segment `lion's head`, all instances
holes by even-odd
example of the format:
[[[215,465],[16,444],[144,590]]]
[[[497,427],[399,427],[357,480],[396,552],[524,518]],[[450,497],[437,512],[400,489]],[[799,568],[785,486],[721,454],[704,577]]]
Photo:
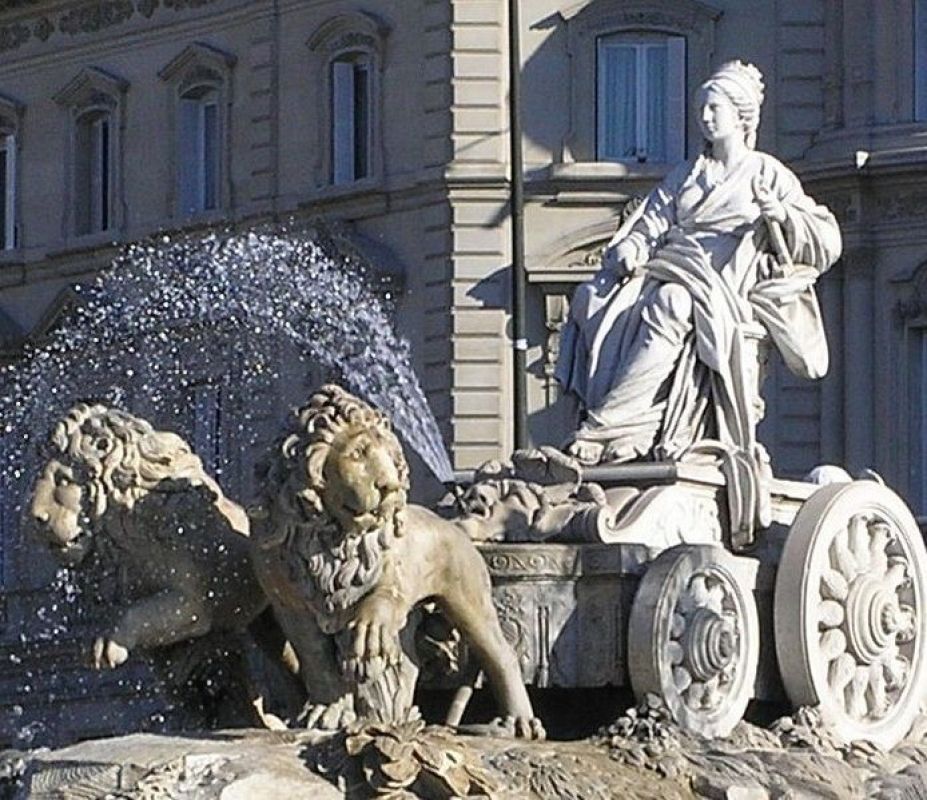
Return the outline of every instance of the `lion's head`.
[[[72,565],[80,562],[89,551],[96,523],[112,507],[131,508],[156,485],[167,479],[186,479],[196,483],[208,482],[200,460],[180,437],[172,433],[154,430],[150,424],[125,412],[99,405],[77,404],[56,424],[47,444],[47,460],[34,486],[30,507],[34,533],[51,547],[60,561]]]
[[[382,553],[402,531],[409,471],[399,443],[385,416],[338,386],[327,385],[313,395],[307,404],[296,412],[286,432],[261,468],[264,493],[261,516],[265,517],[260,544],[266,549],[286,542],[304,565],[313,585],[309,587],[328,611],[347,607],[375,583],[382,568]]]

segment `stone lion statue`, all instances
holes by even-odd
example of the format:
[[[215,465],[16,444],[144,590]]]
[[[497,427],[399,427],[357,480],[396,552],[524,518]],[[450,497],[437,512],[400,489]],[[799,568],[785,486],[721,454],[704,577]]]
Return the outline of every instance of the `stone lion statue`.
[[[492,602],[489,576],[482,558],[462,527],[420,506],[407,504],[408,468],[400,446],[385,416],[339,387],[327,384],[299,410],[263,467],[264,496],[252,512],[254,568],[297,655],[309,698],[307,724],[329,729],[349,723],[355,715],[402,722],[414,714],[412,696],[418,671],[414,645],[416,610],[423,601],[434,601],[462,635],[486,672],[503,714],[497,724],[505,733],[532,738],[544,737],[543,727],[533,714],[514,651],[505,640]]]
[[[92,664],[97,668],[114,668],[126,661],[132,650],[155,648],[202,636],[213,631],[243,631],[269,605],[249,563],[249,521],[242,508],[226,498],[217,484],[205,472],[200,460],[177,434],[156,430],[147,421],[101,405],[77,404],[56,424],[47,447],[49,454],[34,487],[30,507],[31,529],[66,567],[95,562],[100,570],[95,579],[106,584],[118,583],[118,594],[129,598],[129,605],[120,609],[112,626],[92,643]],[[117,586],[104,586],[113,595]]]

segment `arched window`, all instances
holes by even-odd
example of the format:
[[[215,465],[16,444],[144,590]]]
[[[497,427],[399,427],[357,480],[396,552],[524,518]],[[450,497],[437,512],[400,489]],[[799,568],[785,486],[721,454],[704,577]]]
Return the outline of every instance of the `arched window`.
[[[72,235],[83,236],[111,231],[118,227],[122,204],[118,199],[121,192],[119,156],[124,96],[129,84],[123,80],[97,68],[88,68],[79,73],[56,97],[57,101],[68,109],[71,118],[68,199],[69,229]]]
[[[382,169],[382,141],[380,121],[380,87],[385,41],[389,29],[382,21],[366,13],[352,13],[335,17],[324,23],[307,42],[310,50],[317,54],[325,79],[321,137],[324,149],[323,169],[326,183],[337,186],[347,185],[377,177]]]
[[[230,200],[229,153],[228,141],[230,124],[231,71],[236,61],[235,56],[196,42],[174,58],[159,74],[171,87],[174,124],[172,207],[178,217],[189,218],[226,208]]]

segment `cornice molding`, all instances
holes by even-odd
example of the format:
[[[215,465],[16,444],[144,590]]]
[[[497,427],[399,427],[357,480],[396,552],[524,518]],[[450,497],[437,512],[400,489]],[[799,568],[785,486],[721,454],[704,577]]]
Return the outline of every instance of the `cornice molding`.
[[[46,43],[51,37],[65,35],[70,37],[97,33],[126,23],[137,15],[145,19],[150,19],[160,7],[177,12],[193,10],[219,2],[219,0],[73,0],[69,2],[43,2],[39,0],[0,0],[0,53],[14,51],[31,42]]]

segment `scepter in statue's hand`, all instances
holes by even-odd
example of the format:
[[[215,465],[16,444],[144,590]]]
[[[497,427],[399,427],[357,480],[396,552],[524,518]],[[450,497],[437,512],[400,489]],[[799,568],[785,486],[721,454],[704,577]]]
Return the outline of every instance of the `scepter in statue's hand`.
[[[789,277],[794,267],[782,227],[786,219],[786,212],[783,204],[763,181],[760,175],[756,175],[752,182],[752,188],[767,228],[776,258],[777,268],[774,272],[776,277]]]

